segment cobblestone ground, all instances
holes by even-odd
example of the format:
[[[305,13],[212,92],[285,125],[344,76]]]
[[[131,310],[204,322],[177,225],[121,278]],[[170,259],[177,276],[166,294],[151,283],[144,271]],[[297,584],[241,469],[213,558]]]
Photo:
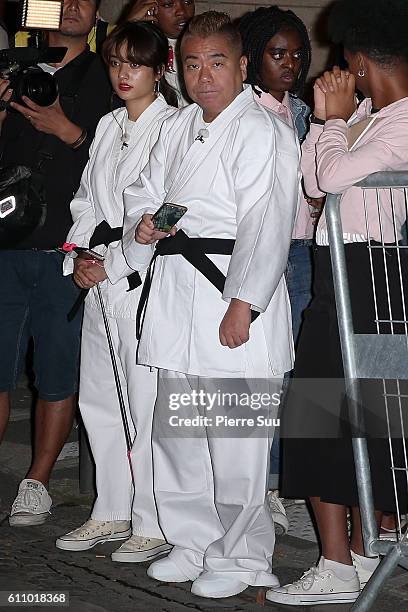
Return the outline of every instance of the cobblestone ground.
[[[12,419],[4,442],[0,448],[0,591],[18,590],[45,591],[68,591],[70,596],[69,610],[81,612],[118,612],[139,611],[185,612],[193,610],[208,612],[224,610],[228,612],[241,612],[259,611],[264,605],[266,610],[289,610],[285,607],[263,602],[263,592],[253,588],[248,589],[238,597],[212,601],[193,596],[189,591],[190,584],[160,584],[146,576],[146,564],[113,564],[109,555],[117,545],[103,544],[83,553],[71,553],[57,550],[54,544],[56,537],[83,523],[88,518],[92,496],[80,495],[78,481],[78,460],[75,454],[76,430],[72,435],[66,448],[67,456],[57,462],[49,490],[54,502],[52,516],[46,524],[32,528],[9,528],[7,516],[20,480],[24,475],[30,462],[30,396],[23,385],[15,395]],[[287,536],[278,539],[274,559],[276,573],[283,584],[297,577],[315,562],[318,556],[317,543],[305,539],[308,519],[304,507],[294,512],[291,533],[302,537]],[[408,573],[398,570],[385,587],[372,610],[382,612],[408,610]],[[331,611],[347,612],[350,606],[337,605],[308,608],[320,612]],[[11,607],[0,607],[10,611]],[[32,606],[25,609],[38,609]]]

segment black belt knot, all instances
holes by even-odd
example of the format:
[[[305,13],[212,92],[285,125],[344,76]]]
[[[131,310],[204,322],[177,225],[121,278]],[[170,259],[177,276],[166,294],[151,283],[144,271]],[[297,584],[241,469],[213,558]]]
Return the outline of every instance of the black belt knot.
[[[213,254],[231,255],[236,241],[232,239],[208,238],[191,238],[182,230],[178,230],[175,236],[163,239],[157,242],[155,250],[146,275],[139,302],[136,320],[136,331],[137,339],[140,339],[144,316],[151,287],[154,270],[155,262],[158,256],[173,255],[182,255],[195,268],[201,273],[222,293],[225,285],[226,277],[218,268],[206,255]],[[258,317],[260,313],[251,310],[251,323]]]

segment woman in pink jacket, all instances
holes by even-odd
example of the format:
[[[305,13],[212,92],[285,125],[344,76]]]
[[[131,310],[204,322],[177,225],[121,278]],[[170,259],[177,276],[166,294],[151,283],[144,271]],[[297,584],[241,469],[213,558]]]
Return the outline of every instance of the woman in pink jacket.
[[[325,193],[343,193],[340,207],[351,295],[354,328],[357,333],[378,333],[375,319],[390,319],[383,262],[386,258],[390,293],[398,296],[400,282],[395,248],[372,250],[375,274],[378,317],[375,312],[367,239],[392,245],[401,240],[401,229],[407,218],[402,193],[395,195],[393,217],[387,190],[380,190],[377,202],[375,190],[366,192],[366,215],[361,188],[352,186],[373,172],[408,170],[408,39],[405,32],[408,19],[408,3],[404,0],[341,0],[335,5],[330,20],[330,31],[333,41],[343,44],[348,70],[343,71],[336,67],[318,80],[315,86],[315,108],[310,131],[303,145],[302,168],[307,195],[317,198]],[[306,311],[295,364],[295,376],[284,415],[283,496],[310,499],[321,541],[322,555],[317,566],[312,568],[294,583],[268,591],[266,598],[276,603],[296,605],[353,602],[379,563],[378,558],[364,557],[350,429],[344,400],[343,370],[325,216],[323,211],[316,231],[314,298]],[[387,440],[377,418],[373,421],[379,428],[368,442],[373,481],[374,502],[380,524],[382,511],[396,512]],[[364,384],[363,405],[380,407],[378,382]],[[400,296],[399,304],[392,304],[394,320],[404,320]],[[352,508],[353,528],[350,542],[347,527],[347,507]],[[403,282],[408,285],[408,267],[404,253],[401,257]],[[355,88],[366,97],[356,109]],[[395,325],[392,333],[405,333],[401,326]],[[381,327],[380,333],[390,333],[390,327]],[[378,208],[381,212],[382,232],[380,231]]]

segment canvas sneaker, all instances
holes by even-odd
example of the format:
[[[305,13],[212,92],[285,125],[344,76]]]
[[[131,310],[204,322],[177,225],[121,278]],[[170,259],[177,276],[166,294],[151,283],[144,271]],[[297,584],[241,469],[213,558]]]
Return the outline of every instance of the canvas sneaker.
[[[282,497],[278,489],[274,490],[275,495],[280,499],[285,509],[294,505],[305,505],[307,500],[298,498],[299,499],[286,498]]]
[[[365,557],[358,554],[351,550],[350,552],[352,558],[353,564],[357,572],[359,579],[361,588],[362,590],[378,566],[380,562],[380,557]]]
[[[288,532],[289,526],[289,522],[286,513],[285,509],[281,501],[277,495],[274,491],[270,490],[266,496],[266,503],[275,526],[275,531],[276,535],[283,535]]]
[[[158,556],[170,551],[173,547],[163,539],[151,538],[137,535],[133,535],[115,551],[111,554],[112,561],[119,562],[131,562],[135,563],[142,562],[156,558]]]
[[[9,518],[9,522],[10,526],[29,526],[42,524],[47,520],[51,513],[50,512],[52,501],[45,487],[41,482],[34,479],[25,479],[20,483],[17,496],[13,502]]]
[[[400,540],[399,526],[397,522],[394,529],[387,528],[382,525],[380,530],[379,537],[380,540],[388,540],[396,542]],[[400,517],[401,536],[404,537],[408,527],[408,522],[407,517],[408,516],[404,515]]]
[[[347,603],[354,602],[360,594],[360,585],[357,573],[354,569],[351,579],[343,579],[338,576],[327,561],[322,556],[317,567],[313,567],[303,574],[299,580],[285,586],[271,589],[266,592],[266,599],[272,602],[289,605],[308,606],[323,604]]]
[[[91,548],[98,544],[106,542],[126,539],[131,535],[130,521],[101,521],[92,519],[88,519],[83,525],[58,538],[55,545],[59,549],[70,551],[83,551]]]

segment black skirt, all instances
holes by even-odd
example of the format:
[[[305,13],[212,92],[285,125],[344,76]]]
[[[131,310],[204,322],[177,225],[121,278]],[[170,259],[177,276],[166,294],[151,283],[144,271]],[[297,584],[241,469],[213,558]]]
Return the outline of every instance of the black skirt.
[[[282,440],[282,493],[285,497],[302,498],[316,496],[325,502],[357,507],[358,499],[352,448],[352,437],[343,378],[344,376],[335,302],[329,247],[316,247],[314,253],[315,266],[314,297],[305,313],[296,356],[294,374],[281,418]],[[372,477],[375,509],[394,512],[396,509],[387,424],[385,416],[384,383],[380,379],[361,382],[362,400]],[[365,242],[345,246],[355,333],[377,334],[376,319],[368,250]],[[378,319],[389,319],[390,294],[393,320],[403,320],[402,298],[400,288],[400,268],[396,249],[386,249],[386,269],[382,249],[373,252]],[[400,467],[405,465],[399,415],[399,402],[402,401],[403,414],[408,416],[408,400],[393,397],[388,401],[394,426],[392,437],[394,465]],[[407,511],[407,477],[404,471],[396,471],[396,482],[402,513]],[[408,381],[386,381],[386,393],[407,394]],[[408,287],[408,268],[405,254],[401,253],[403,284]],[[379,333],[391,333],[391,324],[381,323]],[[394,327],[393,333],[405,333],[405,326],[397,323]],[[405,417],[405,431],[408,432],[408,418]],[[386,288],[386,270],[390,292]],[[408,307],[408,291],[404,297]]]

